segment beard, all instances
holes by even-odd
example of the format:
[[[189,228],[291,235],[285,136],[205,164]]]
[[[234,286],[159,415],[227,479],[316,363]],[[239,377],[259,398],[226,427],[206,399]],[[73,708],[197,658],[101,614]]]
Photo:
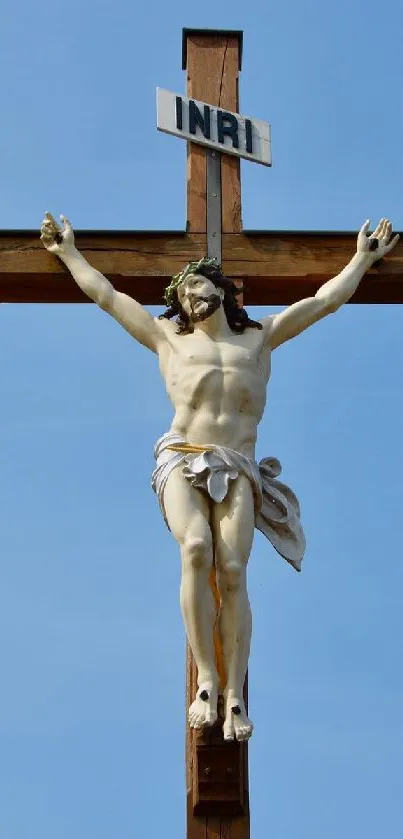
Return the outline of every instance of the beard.
[[[218,310],[222,302],[221,295],[214,293],[206,297],[194,295],[189,295],[189,300],[191,311],[190,319],[192,323],[203,321],[210,317],[214,312]],[[204,307],[200,306],[201,303],[205,304]]]

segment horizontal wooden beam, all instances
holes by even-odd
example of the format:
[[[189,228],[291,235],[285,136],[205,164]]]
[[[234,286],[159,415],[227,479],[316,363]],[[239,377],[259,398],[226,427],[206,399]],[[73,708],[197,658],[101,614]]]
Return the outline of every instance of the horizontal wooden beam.
[[[226,275],[243,281],[246,287],[245,305],[284,305],[313,294],[321,284],[341,270],[355,252],[356,233],[326,232],[260,232],[227,233],[223,235],[223,265]],[[130,294],[144,304],[162,304],[163,291],[169,277],[190,260],[198,259],[205,254],[206,243],[204,234],[189,234],[182,232],[133,232],[77,231],[76,237],[77,246],[93,266],[110,278],[117,288]],[[0,302],[47,303],[84,302],[88,299],[82,294],[60,261],[44,249],[37,231],[0,231]],[[352,302],[363,303],[403,303],[403,241],[384,261],[375,265],[361,285]]]
[[[269,232],[257,231],[223,236],[223,268],[230,278],[242,280],[245,286],[244,305],[286,305],[308,296],[314,295],[320,286],[333,276],[337,275],[350,260],[356,251],[357,233],[319,232]],[[356,303],[403,303],[403,240],[386,259],[376,263],[363,281],[351,302]]]
[[[182,232],[141,232],[75,231],[76,245],[90,263],[109,278],[118,289],[126,292],[145,304],[163,304],[163,291],[171,275],[179,271],[187,262],[201,258],[205,254],[206,238],[203,234],[188,235]],[[5,302],[27,302],[62,303],[89,302],[87,297],[82,293],[65,267],[57,257],[47,252],[39,238],[38,231],[0,231],[0,301]]]

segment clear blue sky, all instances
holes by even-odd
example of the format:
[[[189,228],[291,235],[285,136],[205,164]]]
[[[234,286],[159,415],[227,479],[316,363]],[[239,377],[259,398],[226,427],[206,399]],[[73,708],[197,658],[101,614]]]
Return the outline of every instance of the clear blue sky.
[[[2,376],[0,512],[2,555],[0,595],[0,839],[181,839],[184,835],[184,638],[178,603],[179,564],[176,546],[162,522],[149,482],[153,442],[169,425],[171,414],[154,358],[95,306],[9,306],[0,307]],[[185,147],[181,141],[155,132],[155,87],[185,91],[181,60],[181,27],[244,28],[244,67],[241,80],[241,111],[272,122],[273,170],[246,163],[242,168],[245,228],[356,230],[367,217],[391,216],[397,230],[403,228],[402,181],[403,122],[401,100],[403,7],[395,0],[385,6],[367,1],[255,3],[204,0],[202,11],[184,2],[135,4],[124,0],[37,4],[20,0],[1,6],[1,228],[39,228],[44,209],[68,214],[77,228],[183,228],[185,217]],[[401,793],[402,739],[402,553],[401,549],[403,322],[401,307],[348,307],[275,353],[266,417],[262,423],[258,454],[280,457],[285,478],[300,496],[308,547],[303,574],[297,576],[258,533],[250,565],[250,590],[254,616],[250,711],[257,728],[251,746],[252,839],[401,839],[403,832]]]

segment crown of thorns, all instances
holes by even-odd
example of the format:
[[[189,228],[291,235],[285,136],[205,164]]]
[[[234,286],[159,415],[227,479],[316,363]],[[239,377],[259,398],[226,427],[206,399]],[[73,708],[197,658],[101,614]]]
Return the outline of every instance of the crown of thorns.
[[[221,266],[216,258],[210,258],[204,257],[198,261],[192,261],[186,266],[184,270],[173,276],[171,282],[165,290],[164,297],[167,305],[170,306],[173,304],[175,297],[175,293],[179,285],[190,275],[195,274],[204,267],[209,266],[221,269]]]

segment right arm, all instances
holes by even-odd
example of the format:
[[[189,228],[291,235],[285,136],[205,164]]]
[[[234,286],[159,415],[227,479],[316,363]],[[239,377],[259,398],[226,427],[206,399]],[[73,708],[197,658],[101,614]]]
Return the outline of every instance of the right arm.
[[[152,351],[157,352],[160,341],[165,340],[165,335],[158,321],[151,316],[142,305],[126,294],[116,291],[108,279],[90,265],[75,246],[73,229],[69,221],[62,216],[62,230],[50,214],[46,213],[41,229],[41,238],[46,248],[60,258],[69,270],[77,284],[87,296],[91,298],[95,303],[111,315],[137,340]]]

